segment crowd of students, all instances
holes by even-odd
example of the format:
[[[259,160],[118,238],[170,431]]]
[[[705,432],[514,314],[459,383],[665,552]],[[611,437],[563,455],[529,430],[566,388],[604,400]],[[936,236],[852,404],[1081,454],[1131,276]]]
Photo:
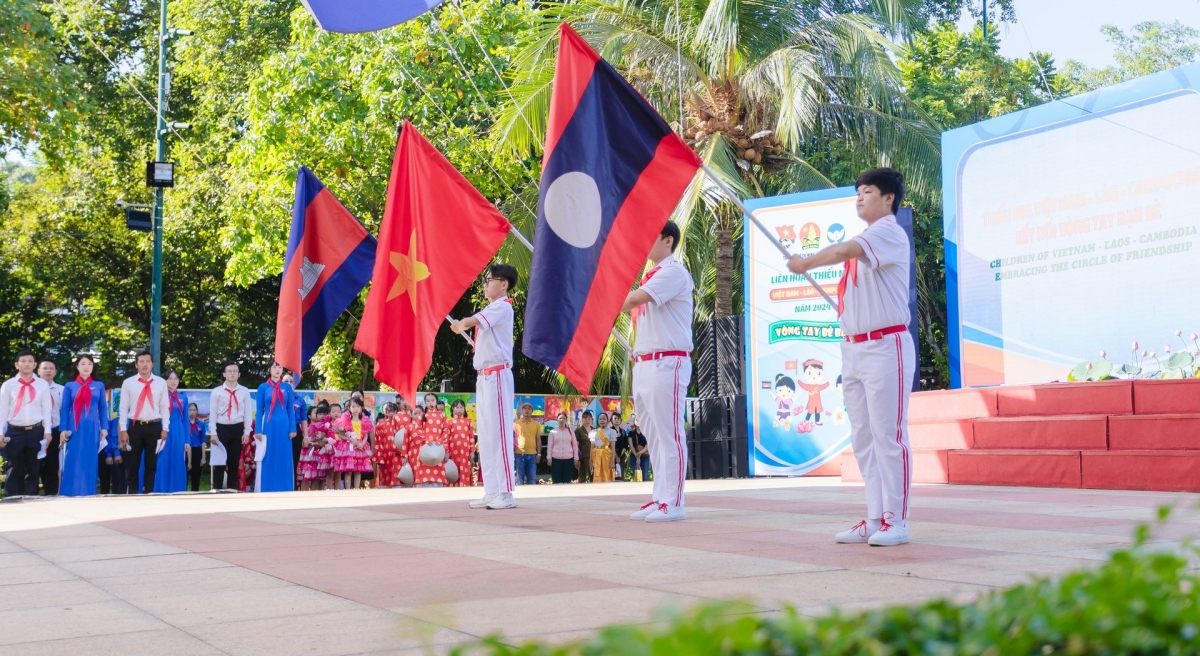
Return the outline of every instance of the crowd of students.
[[[238,383],[241,368],[231,361],[223,367],[224,383],[210,392],[208,421],[199,419],[198,408],[181,389],[177,372],[154,375],[152,355],[143,351],[134,358],[138,373],[122,381],[119,404],[112,419],[106,386],[92,378],[95,362],[86,354],[76,358],[68,383],[56,384],[57,367],[51,360],[38,361],[32,352],[22,351],[15,362],[18,375],[0,385],[0,455],[4,463],[4,489],[6,496],[124,494],[200,491],[205,471],[211,471],[210,488],[249,491],[327,490],[368,488],[466,486],[481,485],[475,427],[462,400],[454,400],[447,414],[445,402],[430,393],[414,408],[397,395],[374,419],[361,391],[354,391],[344,405],[324,401],[311,407],[292,388],[292,375],[273,362],[269,379],[259,386],[253,408],[248,389]],[[553,483],[613,481],[628,471],[630,480],[650,479],[646,442],[633,416],[625,429],[618,414],[584,412],[579,426],[572,430],[566,412],[545,426],[532,417],[532,405],[524,404],[513,429],[519,484],[538,484],[537,466],[543,463]]]

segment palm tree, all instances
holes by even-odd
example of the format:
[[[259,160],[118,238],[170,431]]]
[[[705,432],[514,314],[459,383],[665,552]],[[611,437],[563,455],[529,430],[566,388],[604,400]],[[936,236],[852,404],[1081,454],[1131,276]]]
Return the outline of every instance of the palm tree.
[[[835,181],[804,153],[828,152],[831,144],[851,163],[865,166],[902,162],[915,193],[931,193],[941,184],[937,126],[904,96],[889,51],[894,47],[887,37],[905,34],[918,20],[922,0],[863,0],[864,13],[843,12],[844,0],[574,0],[563,3],[545,3],[512,64],[513,85],[492,132],[500,145],[523,157],[538,152],[544,139],[554,71],[558,25],[565,20],[622,73],[667,118],[717,175],[746,198],[835,185]],[[680,253],[699,283],[698,318],[730,316],[738,310],[741,214],[699,174],[675,212],[684,232]]]

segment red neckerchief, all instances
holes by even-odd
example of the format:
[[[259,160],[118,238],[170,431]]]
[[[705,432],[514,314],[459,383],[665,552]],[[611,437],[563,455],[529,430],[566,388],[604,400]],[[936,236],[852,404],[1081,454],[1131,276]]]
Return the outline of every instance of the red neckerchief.
[[[281,387],[282,381],[277,383],[270,380],[266,382],[272,389],[271,403],[268,412],[268,418],[272,416],[277,402],[282,404],[284,401],[284,396]]]
[[[74,401],[73,406],[76,424],[77,426],[82,416],[86,414],[90,406],[92,395],[90,385],[92,381],[92,377],[84,378],[78,375],[75,381],[80,385],[80,389]]]
[[[480,326],[477,324],[474,328],[472,340],[472,350],[475,351],[477,347]],[[507,297],[503,300],[511,305],[514,303],[511,298]]]
[[[17,377],[18,382],[21,386],[18,391],[17,395],[15,408],[12,413],[12,417],[15,417],[20,411],[24,404],[24,394],[27,390],[29,394],[28,402],[32,403],[36,397],[36,391],[33,386],[37,378],[32,378],[27,381],[19,377]]]
[[[177,390],[173,392],[169,392],[170,402],[172,409],[177,407],[181,415],[185,415],[184,409]]]
[[[845,306],[845,299],[848,283],[857,287],[857,259],[853,258],[845,261],[843,275],[839,282],[837,290],[838,298],[838,305],[837,309],[839,318],[842,314]]]
[[[136,380],[143,385],[143,390],[140,392],[134,415],[134,420],[140,420],[142,410],[146,402],[153,400],[153,395],[151,390],[151,386],[153,382],[153,377],[147,380],[142,380],[140,377]]]
[[[237,400],[236,393],[236,388],[233,389],[223,386],[229,395],[229,400],[227,404],[227,420],[231,418],[232,409],[237,405],[240,410],[240,405]]]
[[[637,323],[639,318],[646,310],[645,305],[635,307],[631,313],[632,330],[636,330]],[[661,265],[656,265],[645,274],[639,283],[639,289],[643,286],[662,268]]]

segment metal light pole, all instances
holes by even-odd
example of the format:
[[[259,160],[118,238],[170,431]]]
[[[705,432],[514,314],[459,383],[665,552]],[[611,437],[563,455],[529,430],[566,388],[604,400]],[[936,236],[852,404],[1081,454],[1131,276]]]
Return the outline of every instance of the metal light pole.
[[[161,372],[162,291],[162,270],[164,187],[156,187],[153,211],[153,258],[150,348],[154,361],[154,373]],[[165,161],[167,124],[165,118],[167,106],[167,67],[168,31],[167,22],[168,0],[160,0],[160,18],[158,71],[158,98],[156,128],[156,161]]]
[[[983,0],[982,13],[982,29],[984,41],[986,42],[988,33],[988,0]],[[165,0],[163,0],[165,6]]]

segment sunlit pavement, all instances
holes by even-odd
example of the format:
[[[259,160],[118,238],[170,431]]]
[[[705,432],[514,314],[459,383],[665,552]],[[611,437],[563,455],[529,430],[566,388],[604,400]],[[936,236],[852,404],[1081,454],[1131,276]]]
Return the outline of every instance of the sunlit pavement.
[[[482,488],[255,494],[219,494],[12,501],[0,502],[0,654],[303,654],[424,653],[499,632],[512,642],[538,637],[555,642],[581,637],[606,624],[649,622],[660,609],[730,598],[749,599],[765,614],[789,604],[814,615],[832,606],[869,607],[945,596],[962,599],[1029,579],[1093,565],[1131,540],[1137,524],[1152,520],[1159,504],[1195,505],[1196,495],[994,487],[918,486],[913,492],[910,545],[888,548],[835,544],[831,535],[861,518],[863,488],[827,479],[689,481],[687,521],[657,524],[629,521],[628,514],[649,498],[648,482],[522,487],[516,493],[521,508],[503,511],[470,510],[466,505]],[[1167,542],[1200,534],[1200,516],[1184,513],[1155,534]]]

